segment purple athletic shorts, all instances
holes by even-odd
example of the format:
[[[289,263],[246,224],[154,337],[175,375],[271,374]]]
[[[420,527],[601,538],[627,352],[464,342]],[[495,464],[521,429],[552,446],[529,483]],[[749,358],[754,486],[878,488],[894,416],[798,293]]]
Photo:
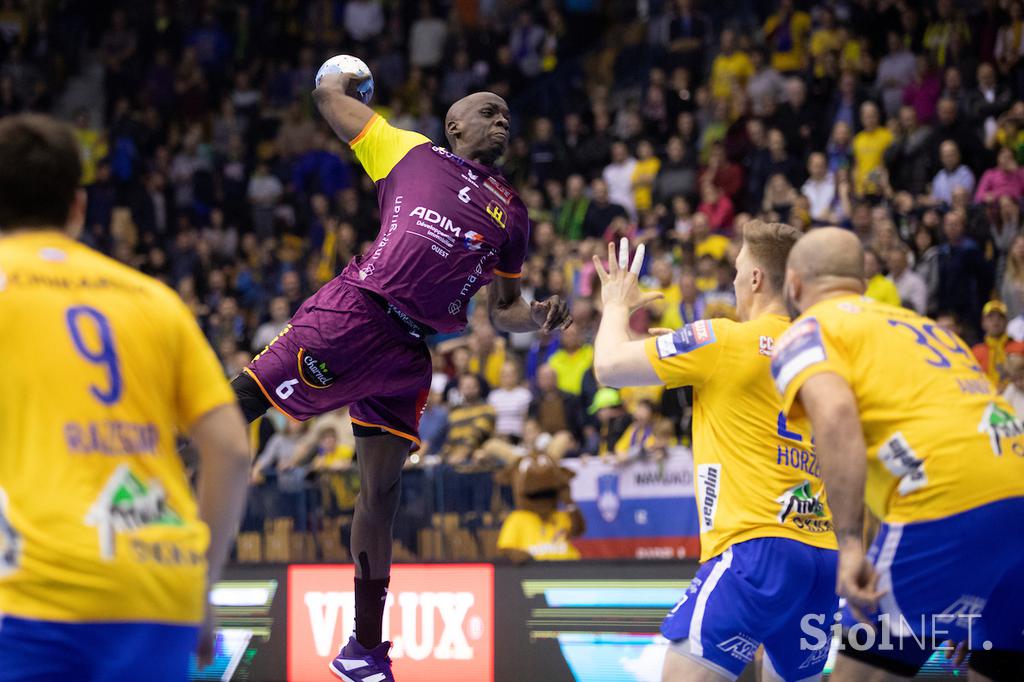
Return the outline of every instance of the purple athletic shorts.
[[[256,380],[271,404],[290,417],[301,421],[349,405],[352,423],[381,429],[409,440],[419,447],[418,425],[429,391],[432,373],[430,355],[423,338],[388,310],[386,302],[338,278],[329,283],[303,304],[290,323],[243,371]]]

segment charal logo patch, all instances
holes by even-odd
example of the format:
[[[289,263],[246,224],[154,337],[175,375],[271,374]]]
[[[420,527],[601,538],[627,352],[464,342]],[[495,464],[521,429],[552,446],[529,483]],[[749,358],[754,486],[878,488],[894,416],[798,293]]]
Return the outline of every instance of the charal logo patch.
[[[687,353],[712,343],[716,340],[715,334],[711,321],[707,320],[701,320],[688,324],[674,332],[657,337],[655,344],[660,358],[664,359],[680,354]]]
[[[804,481],[784,493],[775,500],[781,506],[777,517],[780,523],[784,523],[789,519],[799,528],[813,531],[824,532],[832,529],[831,522],[826,519],[824,504],[820,499],[821,492],[814,494],[809,481]]]
[[[303,380],[308,386],[320,389],[327,388],[335,382],[336,377],[331,371],[326,362],[318,360],[308,353],[304,348],[300,348],[298,355],[300,374]]]
[[[1004,448],[1004,439],[1024,437],[1024,423],[1017,419],[1009,412],[995,403],[989,403],[984,412],[977,431],[988,435],[993,453],[997,456],[1002,456]]]
[[[100,552],[103,559],[114,559],[117,533],[136,530],[149,525],[178,526],[184,525],[181,517],[167,505],[165,492],[159,482],[153,478],[146,484],[133,474],[128,464],[122,464],[114,472],[105,485],[103,490],[88,512],[85,521],[87,525],[97,527],[99,535]]]

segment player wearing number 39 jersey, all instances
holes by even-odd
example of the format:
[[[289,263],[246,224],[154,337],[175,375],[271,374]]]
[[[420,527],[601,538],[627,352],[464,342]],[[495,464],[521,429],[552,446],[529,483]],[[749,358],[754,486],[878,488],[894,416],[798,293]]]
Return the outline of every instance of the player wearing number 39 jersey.
[[[184,680],[206,607],[207,585],[220,574],[240,518],[248,480],[249,458],[244,422],[220,365],[185,304],[167,287],[78,243],[73,237],[84,214],[84,193],[76,193],[80,172],[75,139],[67,127],[39,115],[0,120],[0,322],[0,364],[0,680]],[[198,505],[176,448],[178,435],[192,435],[200,456],[200,497]]]
[[[833,680],[879,679],[882,674],[913,676],[939,643],[948,638],[972,646],[971,668],[993,679],[1020,679],[1024,658],[1010,652],[1024,650],[1024,532],[1024,427],[982,372],[969,348],[957,336],[909,310],[862,298],[863,254],[854,234],[834,227],[812,231],[794,246],[787,269],[787,291],[801,314],[776,347],[771,369],[787,416],[810,416],[826,487],[835,517],[840,553],[838,586],[849,605],[844,617],[845,643]],[[864,553],[861,528],[864,502],[884,523],[869,552]],[[849,631],[861,617],[889,636],[854,645]]]
[[[644,301],[636,287],[636,278],[610,256],[611,274],[599,269],[605,306],[595,349],[595,370],[601,382],[617,386],[662,383],[670,387],[692,385],[694,394],[693,447],[696,498],[700,523],[702,565],[684,599],[667,615],[660,631],[672,642],[662,678],[667,681],[736,679],[763,643],[768,679],[801,680],[818,676],[828,656],[827,641],[803,649],[800,621],[807,612],[833,614],[838,607],[834,589],[836,553],[832,523],[807,425],[802,419],[784,420],[769,372],[771,349],[789,324],[782,293],[785,258],[800,234],[792,226],[754,221],[744,226],[744,244],[737,258],[735,287],[740,320],[702,320],[660,337],[630,343],[625,331],[629,310]]]

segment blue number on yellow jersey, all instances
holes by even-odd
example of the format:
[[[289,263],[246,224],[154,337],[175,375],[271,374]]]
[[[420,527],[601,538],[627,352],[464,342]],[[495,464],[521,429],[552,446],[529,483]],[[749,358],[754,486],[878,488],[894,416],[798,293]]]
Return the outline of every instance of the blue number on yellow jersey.
[[[32,619],[59,621],[152,621],[196,624],[202,617],[208,531],[200,518],[176,445],[176,434],[188,430],[200,416],[235,399],[220,367],[188,309],[170,289],[55,232],[18,234],[0,239],[0,356],[1,360],[0,409],[0,613]]]
[[[809,308],[786,333],[775,352],[771,368],[787,414],[803,414],[795,398],[808,378],[824,372],[834,372],[849,382],[857,401],[868,454],[866,502],[874,514],[889,524],[933,520],[1024,493],[1024,427],[984,374],[964,342],[932,321],[909,310],[850,295],[824,301]]]
[[[775,341],[790,324],[783,316],[766,315],[741,324],[727,319],[701,320],[646,342],[647,356],[660,379],[669,387],[692,385],[694,390],[693,445],[696,496],[701,535],[701,561],[713,558],[733,544],[760,537],[790,538],[813,546],[834,549],[836,545],[831,518],[806,421],[785,419],[781,413],[781,403],[772,383],[769,369],[771,352]]]

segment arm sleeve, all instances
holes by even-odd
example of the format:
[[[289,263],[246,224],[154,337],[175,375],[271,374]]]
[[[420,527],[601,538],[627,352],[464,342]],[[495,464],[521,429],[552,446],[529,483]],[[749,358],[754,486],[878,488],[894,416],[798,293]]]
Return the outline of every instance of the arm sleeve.
[[[182,433],[187,433],[199,417],[216,408],[236,401],[235,395],[214,352],[203,335],[191,313],[181,301],[177,299],[174,313],[177,330],[175,354],[177,358],[177,369],[175,379],[176,398],[175,403],[177,426]]]
[[[509,240],[502,248],[499,255],[499,259],[494,271],[496,275],[508,278],[517,278],[521,276],[523,263],[526,257],[530,231],[529,220],[524,209],[521,217],[515,224],[508,227],[509,233]],[[492,202],[487,209],[489,215],[494,210],[503,211],[504,207],[498,202]]]
[[[797,394],[804,383],[812,376],[829,372],[838,374],[848,383],[852,383],[850,364],[845,350],[821,325],[816,317],[800,318],[781,338],[776,346],[771,363],[771,372],[777,389],[782,397],[782,410],[785,415],[799,416],[804,413],[795,403]]]
[[[430,142],[428,138],[418,133],[393,127],[385,119],[375,114],[361,131],[350,143],[353,152],[371,179],[376,182],[387,176],[408,152],[415,147]]]
[[[645,350],[650,362],[657,375],[668,388],[691,385],[699,388],[715,371],[721,358],[734,322],[724,319],[700,320],[684,326],[674,332],[645,340]]]

